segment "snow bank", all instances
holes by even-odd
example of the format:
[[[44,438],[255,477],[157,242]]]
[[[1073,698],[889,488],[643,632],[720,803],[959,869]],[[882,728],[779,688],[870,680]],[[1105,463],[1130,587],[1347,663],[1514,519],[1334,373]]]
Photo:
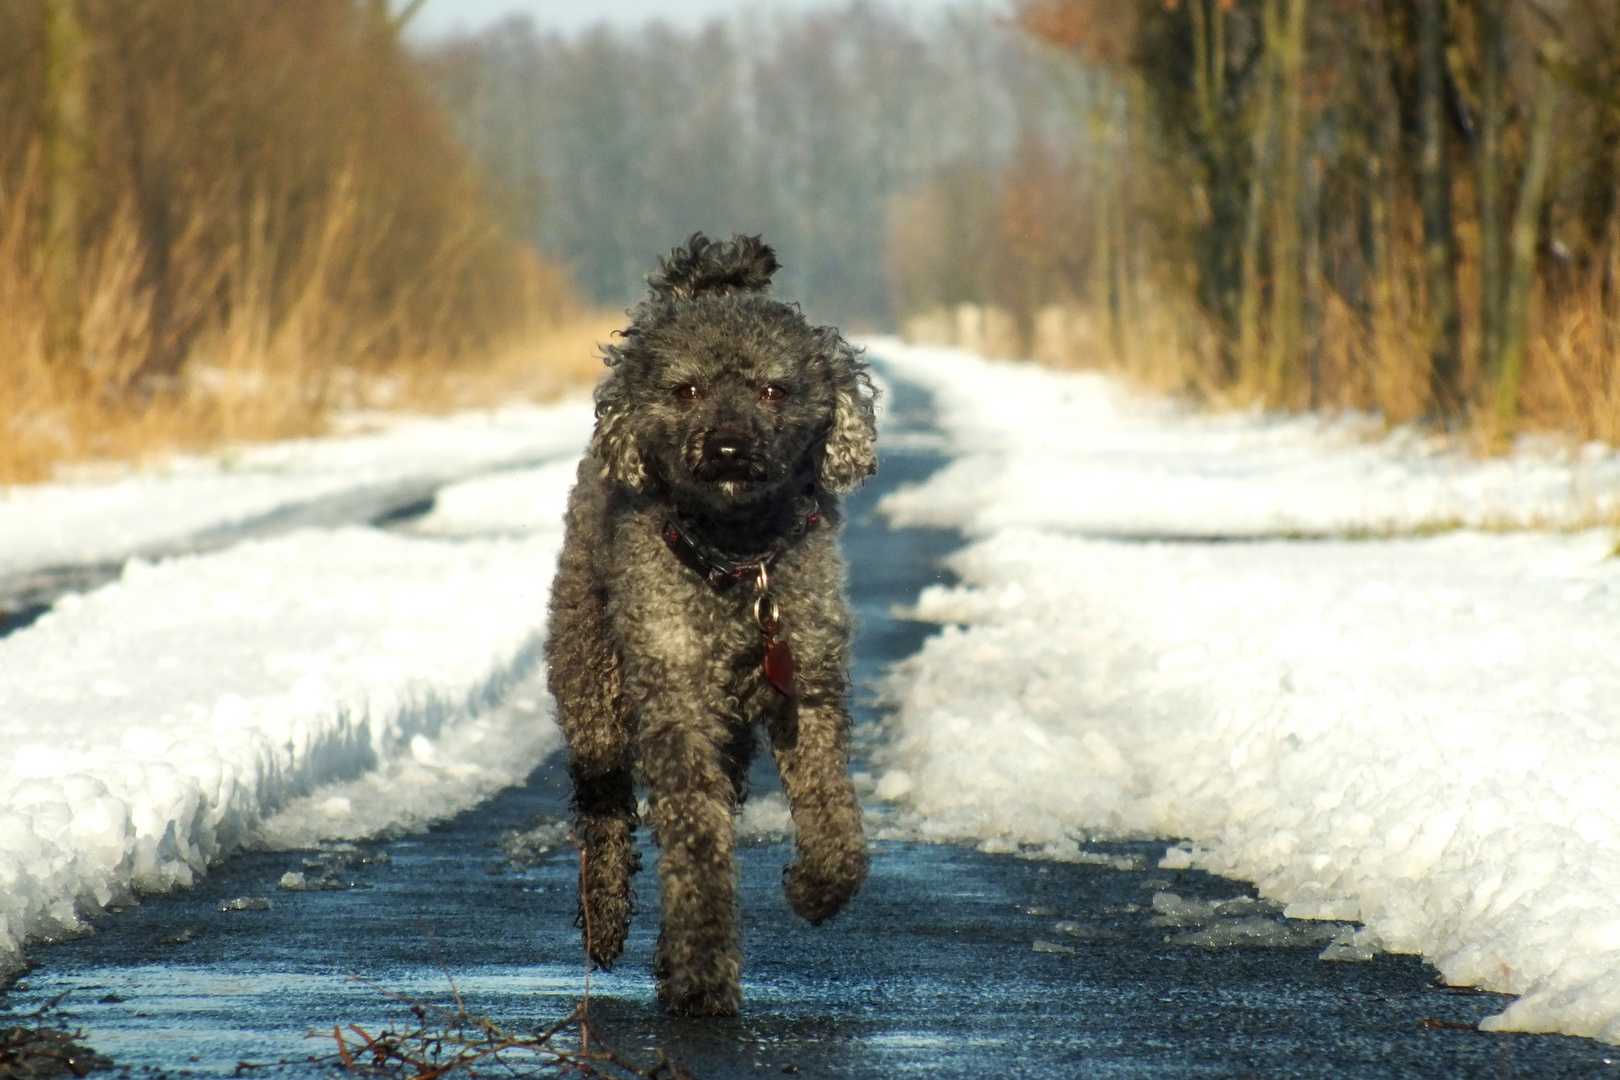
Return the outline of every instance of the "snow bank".
[[[339,438],[295,440],[237,449],[209,457],[176,457],[153,469],[128,471],[110,480],[102,478],[0,489],[0,575],[42,566],[118,559],[174,544],[204,530],[237,524],[320,499],[386,489],[412,480],[446,480],[507,465],[527,464],[551,458],[574,459],[588,438],[594,420],[589,402],[578,400],[547,406],[522,406],[441,418],[384,418],[379,431]]]
[[[561,460],[534,468],[498,472],[446,486],[437,492],[432,511],[410,524],[409,530],[426,535],[449,536],[560,534],[564,522],[558,492],[566,493],[574,481],[578,466],[577,454],[570,454]]]
[[[79,932],[84,917],[143,892],[185,886],[212,861],[249,842],[299,846],[324,838],[374,834],[453,813],[523,776],[561,742],[537,678],[546,600],[561,535],[554,529],[523,539],[426,540],[352,528],[302,532],[205,556],[129,564],[120,581],[86,596],[69,596],[29,629],[0,640],[0,968],[17,963],[23,939]],[[551,483],[552,516],[560,516],[566,482]]]
[[[1620,1039],[1620,675],[1613,661],[1614,626],[1620,625],[1620,568],[1607,533],[1490,535],[1466,531],[1425,539],[1366,542],[1132,543],[1071,535],[1076,527],[1136,535],[1422,523],[1418,497],[1515,520],[1578,509],[1555,498],[1611,468],[1604,454],[1577,466],[1526,456],[1506,462],[1400,458],[1390,445],[1342,445],[1307,422],[1191,417],[1134,401],[1102,380],[881,343],[873,350],[899,373],[939,388],[946,424],[969,450],[933,480],[885,503],[895,518],[958,525],[986,537],[953,560],[963,585],[925,591],[918,614],[947,625],[896,677],[896,733],[877,793],[909,803],[925,836],[978,839],[991,851],[1031,846],[1056,857],[1076,857],[1076,842],[1094,834],[1187,836],[1165,861],[1253,881],[1292,916],[1364,921],[1358,943],[1425,955],[1450,981],[1523,995],[1488,1027]],[[1379,512],[1392,515],[1401,491],[1406,517],[1358,518],[1375,501],[1374,474],[1395,489]]]
[[[1530,441],[1515,455],[1481,461],[1403,428],[1387,435],[1368,421],[1351,417],[1327,423],[1313,418],[1195,413],[1170,401],[1134,395],[1115,379],[1100,373],[1057,373],[1033,365],[988,361],[956,350],[910,347],[881,339],[866,343],[874,354],[936,393],[942,422],[963,454],[920,491],[898,493],[885,501],[887,515],[898,525],[950,525],[977,537],[1017,525],[1089,535],[1189,537],[1401,532],[1455,526],[1588,525],[1620,514],[1620,455],[1596,443],[1576,450]]]

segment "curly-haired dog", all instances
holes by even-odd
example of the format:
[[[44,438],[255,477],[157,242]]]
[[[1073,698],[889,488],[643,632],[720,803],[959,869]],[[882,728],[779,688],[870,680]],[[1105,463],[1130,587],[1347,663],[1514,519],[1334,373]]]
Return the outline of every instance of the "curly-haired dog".
[[[596,393],[598,423],[569,504],[566,538],[550,606],[549,677],[571,753],[576,838],[586,856],[580,909],[589,956],[605,968],[622,952],[632,908],[631,875],[637,871],[635,778],[644,779],[658,860],[664,920],[653,964],[661,1000],[677,1015],[734,1015],[741,1000],[734,823],[755,749],[754,724],[763,723],[791,809],[798,850],[783,876],[787,900],[802,917],[816,924],[839,912],[863,882],[867,863],[860,810],[848,772],[847,655],[851,621],[844,598],[838,496],[875,471],[874,392],[862,360],[834,329],[810,325],[797,308],[765,297],[777,260],[757,236],[716,244],[697,234],[660,263],[619,344],[603,347],[610,370]]]

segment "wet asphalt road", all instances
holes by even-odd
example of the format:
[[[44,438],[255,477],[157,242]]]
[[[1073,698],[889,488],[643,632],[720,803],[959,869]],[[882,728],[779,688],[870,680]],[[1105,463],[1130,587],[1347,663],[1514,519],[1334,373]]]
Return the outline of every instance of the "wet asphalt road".
[[[876,843],[869,882],[845,915],[818,929],[793,918],[779,892],[787,845],[762,843],[741,851],[746,965],[743,1015],[727,1021],[670,1020],[658,1010],[647,970],[657,929],[657,900],[650,848],[632,940],[615,973],[592,976],[591,1017],[608,1044],[649,1065],[659,1048],[701,1077],[988,1077],[1586,1077],[1620,1073],[1612,1047],[1561,1037],[1480,1034],[1467,1028],[1505,1005],[1503,997],[1437,988],[1434,971],[1413,957],[1381,956],[1369,963],[1322,963],[1319,948],[1206,948],[1184,940],[1190,929],[1155,924],[1154,893],[1225,901],[1248,890],[1197,872],[1158,871],[1164,843],[1094,845],[1133,868],[1045,863],[942,845]],[[519,871],[498,844],[503,833],[565,816],[566,778],[552,761],[519,787],[427,833],[376,847],[386,862],[337,853],[252,853],[233,858],[191,892],[159,897],[102,922],[96,936],[35,949],[40,965],[0,1006],[21,1013],[66,990],[64,1019],[133,1075],[228,1075],[244,1061],[260,1064],[330,1053],[332,1024],[411,1022],[405,1007],[346,977],[350,972],[418,1000],[451,1000],[429,930],[469,1007],[516,1031],[550,1024],[571,1012],[584,987],[573,894],[577,863],[567,844]],[[886,529],[869,512],[885,489],[924,476],[942,461],[917,434],[926,427],[926,399],[901,386],[890,403],[911,425],[890,441],[878,482],[852,504],[846,543],[862,625],[855,675],[865,685],[918,646],[932,628],[891,618],[890,607],[911,601],[959,541],[951,533]],[[274,888],[284,872],[348,860],[339,873],[363,888],[296,893]],[[219,911],[221,902],[247,896],[270,898],[269,910]],[[269,1076],[328,1076],[329,1068],[290,1063]],[[768,764],[754,770],[756,796],[775,788]]]

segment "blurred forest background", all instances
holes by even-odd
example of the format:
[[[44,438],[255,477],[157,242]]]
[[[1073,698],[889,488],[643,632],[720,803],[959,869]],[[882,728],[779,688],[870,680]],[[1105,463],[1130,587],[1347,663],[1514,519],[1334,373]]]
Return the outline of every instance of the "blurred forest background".
[[[803,302],[812,317],[866,329],[891,327],[921,305],[985,300],[993,276],[985,221],[1019,152],[1032,152],[1056,168],[1087,155],[1085,78],[1076,64],[1041,47],[1012,25],[1005,9],[968,6],[925,19],[907,17],[880,5],[858,3],[804,14],[719,23],[693,34],[656,25],[636,34],[600,29],[575,40],[539,35],[522,20],[433,50],[424,57],[465,141],[511,201],[509,210],[540,246],[565,262],[579,287],[600,303],[622,306],[642,294],[651,258],[700,228],[712,234],[762,233],[783,256],[777,291]],[[917,259],[895,247],[909,226],[917,242],[950,246]],[[947,255],[939,282],[920,280],[921,264]],[[1054,239],[1074,226],[1071,215],[1046,222]]]
[[[1092,71],[1092,116],[1105,141],[1082,174],[1095,255],[1074,287],[1118,363],[1202,393],[1289,407],[1370,407],[1397,421],[1421,416],[1470,429],[1493,447],[1526,425],[1614,442],[1620,435],[1620,200],[1620,5],[1613,0],[1022,0],[1017,25]]]
[[[763,231],[784,253],[783,289],[820,317],[859,327],[903,327],[909,337],[1061,363],[1109,366],[1208,402],[1376,410],[1393,422],[1424,418],[1498,446],[1526,425],[1612,441],[1620,437],[1620,187],[1620,4],[1613,0],[1024,0],[916,20],[869,4],[773,22],[558,39],[515,24],[434,50],[426,59],[464,139],[509,198],[509,214],[601,304],[633,296],[648,253],[691,229]]]
[[[1497,447],[1527,428],[1620,442],[1620,4],[1613,0],[1008,0],[917,16],[865,1],[806,13],[755,13],[690,32],[661,26],[558,37],[518,20],[477,35],[403,45],[400,31],[421,0],[11,0],[0,19],[0,481],[46,476],[55,463],[318,430],[337,407],[448,407],[553,392],[599,371],[590,349],[637,296],[653,259],[692,232],[761,232],[783,255],[779,290],[820,320],[1063,365],[1104,367],[1214,405],[1376,410],[1392,422],[1423,418]]]

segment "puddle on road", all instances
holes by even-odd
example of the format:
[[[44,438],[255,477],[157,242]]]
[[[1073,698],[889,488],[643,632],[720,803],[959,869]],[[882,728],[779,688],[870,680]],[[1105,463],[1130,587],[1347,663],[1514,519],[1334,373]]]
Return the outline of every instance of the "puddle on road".
[[[1609,1075],[1598,1044],[1548,1036],[1489,1036],[1427,1022],[1466,1026],[1502,1008],[1504,998],[1436,988],[1433,971],[1414,957],[1381,956],[1366,964],[1326,964],[1313,947],[1213,948],[1165,939],[1206,927],[1244,886],[1194,871],[1157,870],[1164,842],[1090,845],[1091,862],[1053,863],[944,845],[876,842],[868,884],[845,915],[818,929],[796,920],[781,896],[780,873],[791,851],[765,827],[741,852],[746,997],[742,1017],[716,1021],[671,1020],[658,1009],[648,972],[658,919],[652,848],[645,843],[639,910],[625,955],[614,972],[592,975],[591,1018],[608,1042],[649,1066],[661,1049],[708,1079],[791,1073],[813,1077],[1153,1076],[1454,1076],[1549,1077]],[[126,1068],[199,1076],[237,1075],[239,1061],[263,1063],[331,1053],[333,1024],[413,1025],[408,1006],[346,976],[442,1006],[453,1002],[446,968],[470,1009],[523,1032],[567,1017],[585,988],[573,897],[578,863],[568,845],[516,844],[508,837],[567,815],[567,776],[552,761],[521,786],[423,834],[381,846],[390,860],[345,864],[345,889],[278,889],[287,873],[322,874],[320,853],[248,853],[228,861],[189,892],[157,897],[100,923],[96,936],[35,949],[41,964],[0,1006],[19,1014],[66,990],[62,1019]],[[938,562],[961,542],[945,530],[887,530],[871,511],[885,490],[923,478],[944,462],[929,432],[927,397],[914,387],[895,384],[880,479],[851,500],[845,543],[860,626],[853,667],[858,686],[870,689],[891,662],[911,654],[936,628],[892,617],[926,585],[947,579]],[[778,784],[764,761],[752,776],[762,809]],[[268,910],[219,911],[222,900],[267,896]],[[327,1067],[283,1065],[268,1076],[329,1076]],[[856,702],[858,722],[880,718],[866,692]],[[1173,911],[1187,927],[1155,923]]]

